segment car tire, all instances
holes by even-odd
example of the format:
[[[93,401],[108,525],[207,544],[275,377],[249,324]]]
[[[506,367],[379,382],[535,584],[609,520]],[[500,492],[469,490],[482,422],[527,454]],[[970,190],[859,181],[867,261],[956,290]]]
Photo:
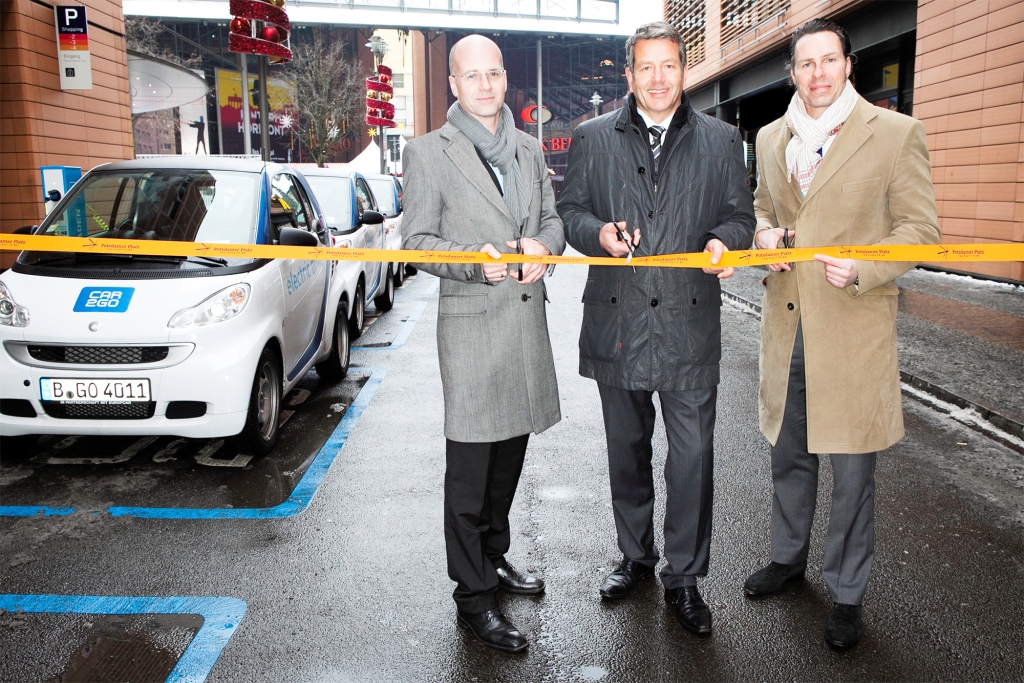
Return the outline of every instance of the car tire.
[[[394,280],[396,289],[401,287],[404,283],[404,279],[405,265],[401,263],[395,265]]]
[[[344,301],[339,306],[336,316],[331,353],[328,358],[315,366],[318,374],[322,379],[332,382],[338,382],[345,378],[349,369],[350,359],[350,344],[348,314]]]
[[[269,454],[275,446],[280,435],[279,424],[282,400],[282,384],[280,365],[277,355],[269,345],[263,350],[257,364],[245,424],[242,431],[231,439],[232,445],[241,453],[262,456]]]
[[[384,291],[378,296],[374,298],[374,304],[377,310],[381,312],[385,312],[392,309],[395,301],[395,285],[392,267],[389,263],[384,285]]]
[[[8,436],[0,437],[0,452],[6,458],[18,458],[30,455],[40,435],[21,435],[19,436]]]
[[[354,296],[352,311],[348,319],[349,323],[349,336],[352,340],[357,339],[361,336],[363,326],[365,322],[365,292],[364,285],[361,281],[357,286]]]

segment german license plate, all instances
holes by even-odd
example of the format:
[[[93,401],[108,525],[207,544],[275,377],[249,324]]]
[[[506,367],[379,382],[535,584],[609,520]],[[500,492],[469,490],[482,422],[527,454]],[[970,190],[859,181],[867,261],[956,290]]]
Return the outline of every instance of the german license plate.
[[[150,379],[138,379],[126,380],[120,379],[42,378],[40,382],[41,400],[68,403],[122,404],[126,403],[151,401]]]

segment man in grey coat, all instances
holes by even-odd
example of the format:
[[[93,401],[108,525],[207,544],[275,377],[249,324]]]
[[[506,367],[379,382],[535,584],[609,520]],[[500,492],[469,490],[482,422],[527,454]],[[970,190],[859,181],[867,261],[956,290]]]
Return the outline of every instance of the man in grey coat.
[[[543,580],[517,571],[504,558],[510,547],[509,512],[522,469],[529,434],[542,432],[560,420],[559,399],[545,313],[544,265],[509,266],[496,261],[484,264],[423,264],[418,267],[441,278],[437,334],[445,407],[446,462],[444,518],[449,577],[456,582],[457,623],[470,629],[483,643],[503,651],[521,651],[529,642],[499,611],[496,591],[530,594],[543,592]],[[405,215],[403,249],[483,252],[498,260],[501,251],[540,255],[561,254],[566,243],[539,141],[517,130],[504,98],[507,84],[501,53],[495,42],[473,34],[454,44],[449,57],[450,85],[458,101],[448,111],[448,123],[439,130],[410,141],[403,154]]]
[[[682,626],[703,636],[711,632],[711,612],[697,589],[697,579],[708,572],[712,509],[713,438],[721,351],[719,278],[730,276],[732,269],[636,268],[591,266],[583,296],[584,317],[580,341],[580,374],[597,380],[604,415],[613,509],[623,562],[605,580],[599,592],[604,599],[624,599],[645,578],[652,576],[659,559],[653,528],[654,492],[651,443],[655,422],[653,392],[658,391],[667,433],[665,543],[666,566],[660,571],[666,599]],[[626,43],[627,76],[632,90],[626,107],[581,124],[573,134],[563,189],[558,204],[569,243],[588,256],[625,256],[634,248],[638,255],[709,251],[714,264],[725,250],[750,247],[755,222],[738,129],[692,110],[683,91],[687,63],[682,35],[668,23],[657,22],[640,28]]]

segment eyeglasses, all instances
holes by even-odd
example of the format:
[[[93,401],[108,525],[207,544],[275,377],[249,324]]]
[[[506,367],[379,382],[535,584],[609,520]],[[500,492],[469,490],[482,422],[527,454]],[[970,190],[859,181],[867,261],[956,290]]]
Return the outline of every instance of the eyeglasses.
[[[506,73],[504,69],[497,70],[497,69],[481,73],[481,72],[472,71],[461,75],[455,76],[453,77],[462,79],[469,84],[476,84],[481,83],[485,78],[489,81],[495,81],[501,78]]]

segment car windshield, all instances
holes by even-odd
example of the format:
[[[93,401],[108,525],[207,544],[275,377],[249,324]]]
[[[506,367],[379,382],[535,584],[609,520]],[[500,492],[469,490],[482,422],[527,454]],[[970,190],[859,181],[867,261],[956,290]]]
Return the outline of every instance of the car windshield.
[[[351,229],[355,222],[352,215],[353,203],[350,180],[346,178],[323,176],[307,175],[306,179],[314,193],[327,221],[327,225],[333,230],[347,231]]]
[[[41,234],[93,238],[245,244],[254,243],[260,173],[182,169],[154,169],[150,170],[101,171],[90,174],[77,185],[60,211],[47,217]],[[128,259],[128,255],[77,254],[25,252],[21,261],[30,264],[77,264]],[[224,258],[188,257],[187,262],[210,267],[229,264]],[[134,260],[171,262],[182,261],[184,257],[138,256]],[[236,264],[251,259],[229,259]]]
[[[385,179],[371,179],[368,181],[375,198],[382,213],[387,216],[393,216],[398,214],[396,205],[394,181],[389,178]]]
[[[229,171],[162,169],[160,170],[101,172],[90,174],[74,192],[65,206],[48,224],[43,234],[101,238],[228,243],[253,243],[259,174]]]

